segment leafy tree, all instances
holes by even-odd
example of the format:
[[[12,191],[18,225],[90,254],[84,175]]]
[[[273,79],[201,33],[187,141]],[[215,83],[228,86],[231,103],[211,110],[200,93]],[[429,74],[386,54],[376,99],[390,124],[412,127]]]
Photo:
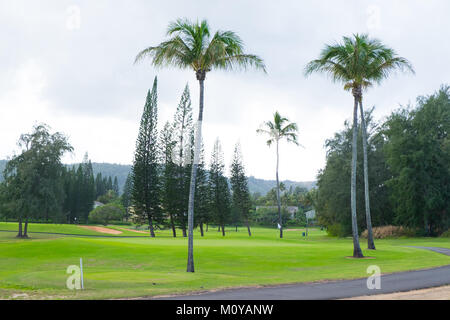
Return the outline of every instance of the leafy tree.
[[[283,238],[283,228],[281,212],[280,191],[280,186],[278,174],[279,166],[279,142],[281,139],[285,139],[289,142],[299,145],[297,139],[297,135],[298,129],[296,123],[291,123],[287,118],[283,117],[276,111],[274,115],[273,121],[264,122],[260,129],[257,130],[257,133],[264,134],[268,135],[268,139],[266,142],[269,147],[275,142],[276,148],[276,159],[277,157],[276,170],[277,194],[277,204],[278,208],[279,220],[280,238]]]
[[[369,197],[368,170],[367,157],[367,143],[366,130],[364,120],[364,113],[362,105],[362,91],[367,88],[373,85],[373,82],[379,83],[397,69],[413,71],[411,64],[405,59],[397,55],[394,50],[385,46],[378,39],[371,39],[366,35],[359,35],[357,34],[352,37],[344,37],[342,43],[337,43],[333,45],[327,45],[322,51],[319,58],[310,62],[306,67],[305,72],[307,75],[315,72],[322,72],[330,75],[333,81],[344,83],[344,89],[351,91],[354,98],[353,123],[353,131],[351,189],[352,224],[354,248],[353,257],[364,257],[359,245],[356,208],[356,179],[357,147],[357,123],[358,103],[360,107],[362,132],[363,136],[365,189],[366,216],[368,228],[368,249],[375,249],[371,224]]]
[[[44,124],[35,125],[31,134],[22,134],[18,143],[22,150],[20,154],[13,156],[11,160],[7,163],[4,173],[6,190],[6,197],[12,205],[15,216],[19,221],[19,231],[17,237],[27,237],[28,223],[29,218],[37,218],[46,215],[50,212],[61,212],[64,197],[62,176],[63,166],[61,162],[61,158],[65,152],[72,152],[72,148],[63,134],[57,132],[53,134],[49,133],[50,128]],[[22,234],[22,221],[25,220],[25,226]]]
[[[113,202],[117,200],[118,198],[118,197],[114,190],[108,190],[105,194],[100,196],[98,199],[98,201],[104,204],[108,204]]]
[[[251,236],[251,232],[249,222],[249,212],[251,208],[250,193],[248,187],[248,183],[243,164],[242,163],[242,155],[240,145],[238,142],[235,147],[233,158],[231,166],[231,176],[230,180],[232,189],[232,198],[233,210],[238,214],[238,218],[242,219],[245,223],[247,227],[249,236]]]
[[[327,227],[330,234],[340,236],[346,236],[352,234],[352,221],[348,217],[351,210],[350,203],[346,200],[350,197],[351,187],[351,182],[347,177],[351,174],[352,140],[353,129],[346,120],[344,129],[336,133],[333,138],[326,140],[327,155],[325,168],[317,176],[317,190],[305,196],[305,203],[313,205],[316,210],[317,217],[320,224]],[[375,225],[387,225],[393,223],[393,216],[390,204],[386,181],[391,175],[384,155],[385,141],[380,135],[379,130],[380,125],[372,119],[373,108],[365,113],[365,121],[368,130],[369,172],[370,181],[373,186],[370,190],[370,198],[374,200],[371,207],[372,219]],[[364,168],[362,150],[358,150],[357,173],[357,187],[356,191],[357,199],[362,199],[365,191],[362,173]],[[358,216],[357,225],[359,226],[358,235],[366,225],[366,219],[362,216]],[[364,210],[364,202],[360,200],[357,203],[357,210]],[[358,144],[362,139],[362,131],[358,130]]]
[[[450,86],[443,86],[440,90],[431,96],[418,98],[417,107],[413,109],[401,109],[394,112],[384,124],[382,134],[386,142],[385,151],[388,166],[392,172],[390,179],[386,182],[389,187],[395,214],[396,223],[421,230],[422,234],[429,236],[437,235],[447,230],[450,224],[449,218],[450,204],[450,140],[449,136],[450,128]]]
[[[231,31],[217,31],[212,37],[206,20],[194,23],[184,19],[180,19],[169,24],[167,34],[170,38],[157,46],[148,47],[139,53],[136,58],[136,62],[148,57],[152,58],[152,64],[157,67],[168,66],[175,66],[182,69],[190,69],[194,71],[200,87],[199,112],[195,142],[194,162],[192,168],[189,197],[188,214],[188,227],[189,231],[187,272],[194,272],[193,249],[194,203],[197,170],[201,141],[201,130],[203,118],[204,96],[204,83],[207,73],[215,69],[232,70],[252,66],[266,71],[262,59],[255,55],[244,53],[242,41],[238,35]]]
[[[210,209],[213,221],[218,224],[222,231],[222,235],[225,236],[225,225],[230,221],[231,209],[231,196],[227,180],[224,175],[224,169],[223,156],[220,141],[216,139],[211,159],[209,174],[209,193]]]
[[[120,204],[110,203],[112,204],[107,204],[96,208],[89,213],[89,223],[97,223],[102,224],[106,226],[112,221],[120,221],[124,218],[125,211],[124,207]]]
[[[141,121],[132,170],[133,184],[132,198],[134,210],[137,215],[146,218],[149,224],[150,233],[151,237],[155,237],[154,228],[153,223],[162,221],[160,186],[158,167],[157,132],[157,79],[155,76],[153,87],[148,93]]]

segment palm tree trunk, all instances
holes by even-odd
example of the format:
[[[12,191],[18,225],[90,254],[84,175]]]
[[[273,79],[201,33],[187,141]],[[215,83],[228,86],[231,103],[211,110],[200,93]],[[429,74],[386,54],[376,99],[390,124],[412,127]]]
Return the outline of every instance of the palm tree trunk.
[[[353,125],[352,157],[351,182],[351,204],[352,224],[353,244],[354,248],[353,253],[353,257],[358,258],[363,257],[359,242],[357,222],[356,203],[356,176],[357,154],[357,124],[358,99],[355,94],[354,104]]]
[[[360,97],[359,106],[360,104],[361,122],[362,137],[363,143],[364,165],[364,172],[365,194],[365,199],[366,221],[368,233],[368,249],[376,250],[374,243],[372,228],[370,208],[370,196],[369,192],[368,169],[368,164],[367,141],[367,131],[365,123],[363,107],[362,102],[362,97]]]
[[[279,142],[277,139],[276,144],[276,152],[277,156],[276,169],[276,173],[277,193],[277,201],[279,220],[280,238],[284,238],[283,237],[282,220],[281,213],[280,194],[279,179],[278,173],[279,163]]]
[[[195,139],[194,157],[194,161],[192,167],[190,186],[189,198],[188,211],[188,253],[187,272],[194,272],[193,241],[194,213],[194,201],[197,169],[199,161],[199,157],[201,141],[201,130],[203,115],[204,91],[204,85],[205,73],[203,72],[201,73],[197,72],[197,78],[199,81],[200,88],[199,111],[199,115],[197,125],[197,129]]]

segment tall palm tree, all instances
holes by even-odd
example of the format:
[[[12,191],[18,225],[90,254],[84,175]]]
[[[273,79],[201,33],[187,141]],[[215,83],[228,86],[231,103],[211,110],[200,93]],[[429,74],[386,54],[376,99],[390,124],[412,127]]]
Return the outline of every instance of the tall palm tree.
[[[273,121],[265,121],[257,131],[257,133],[269,135],[269,138],[266,142],[269,147],[274,143],[276,144],[276,179],[277,187],[276,191],[278,211],[279,220],[280,238],[283,238],[282,219],[281,214],[280,191],[279,174],[278,176],[279,166],[279,144],[280,140],[285,138],[287,141],[299,145],[297,138],[298,128],[296,123],[290,122],[287,118],[283,117],[276,111],[273,117]]]
[[[373,83],[379,83],[397,69],[404,71],[414,71],[409,61],[404,58],[398,56],[394,50],[382,44],[379,40],[369,38],[367,34],[360,35],[356,34],[351,37],[343,37],[343,42],[325,46],[320,55],[319,59],[309,62],[305,69],[305,76],[315,72],[327,73],[333,81],[343,83],[345,90],[351,91],[354,98],[353,119],[352,169],[351,184],[351,197],[352,227],[354,247],[353,257],[363,257],[359,244],[356,216],[356,172],[357,150],[357,123],[358,103],[360,109],[364,159],[365,201],[366,219],[368,234],[368,249],[375,249],[371,221],[369,195],[367,147],[367,137],[362,100],[362,92],[373,85]]]
[[[231,70],[253,67],[260,69],[266,72],[263,60],[256,55],[244,53],[244,45],[240,37],[232,31],[218,31],[211,36],[210,28],[206,20],[194,23],[186,19],[179,19],[169,24],[167,31],[168,40],[161,43],[157,46],[146,48],[137,55],[135,63],[149,57],[155,67],[173,66],[183,69],[190,69],[194,71],[200,86],[199,113],[195,138],[194,161],[192,168],[188,209],[188,257],[187,272],[194,272],[193,247],[194,205],[194,197],[195,185],[199,156],[204,103],[204,83],[207,73],[214,69]]]

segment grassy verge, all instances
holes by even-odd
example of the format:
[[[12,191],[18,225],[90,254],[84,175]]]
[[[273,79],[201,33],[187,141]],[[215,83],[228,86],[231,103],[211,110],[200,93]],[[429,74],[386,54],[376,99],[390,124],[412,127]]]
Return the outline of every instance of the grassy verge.
[[[359,260],[345,258],[352,253],[352,240],[327,237],[324,232],[316,229],[310,230],[310,236],[305,240],[301,235],[302,230],[286,231],[284,239],[278,239],[278,230],[265,228],[253,228],[253,236],[249,238],[244,228],[227,232],[226,238],[211,228],[205,237],[195,234],[195,255],[196,273],[186,274],[187,240],[183,238],[170,238],[170,230],[159,232],[159,237],[153,239],[146,236],[138,238],[110,238],[78,237],[37,234],[32,234],[32,238],[27,240],[16,240],[13,233],[0,232],[0,298],[55,299],[97,299],[163,295],[242,286],[269,285],[336,279],[365,278],[367,266],[374,264],[380,266],[382,273],[428,268],[450,264],[450,257],[430,251],[407,247],[411,245],[450,247],[450,240],[443,238],[412,238],[377,240],[377,251],[363,250],[365,255],[376,258]],[[86,290],[74,292],[66,289],[66,270],[69,265],[78,264],[80,256],[84,262],[84,276]],[[53,226],[54,230],[64,227]]]

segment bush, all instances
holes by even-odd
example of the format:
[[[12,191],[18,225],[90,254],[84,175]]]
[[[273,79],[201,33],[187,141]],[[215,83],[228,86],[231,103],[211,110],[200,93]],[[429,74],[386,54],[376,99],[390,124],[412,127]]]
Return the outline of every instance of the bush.
[[[450,229],[445,232],[441,234],[441,237],[448,238],[450,238]]]
[[[388,225],[388,226],[373,227],[373,235],[375,239],[380,239],[392,237],[410,236],[414,236],[415,234],[416,233],[412,230],[401,226],[397,226]],[[368,234],[368,230],[365,230],[361,235],[362,238],[367,238]]]
[[[336,224],[338,223],[330,225],[327,227],[327,231],[328,235],[332,236],[343,237],[347,236],[347,235],[344,228],[341,224]]]
[[[106,225],[110,222],[116,220],[122,220],[125,213],[125,209],[121,205],[115,204],[105,204],[107,205],[100,206],[91,211],[89,215],[89,223],[96,223]]]

